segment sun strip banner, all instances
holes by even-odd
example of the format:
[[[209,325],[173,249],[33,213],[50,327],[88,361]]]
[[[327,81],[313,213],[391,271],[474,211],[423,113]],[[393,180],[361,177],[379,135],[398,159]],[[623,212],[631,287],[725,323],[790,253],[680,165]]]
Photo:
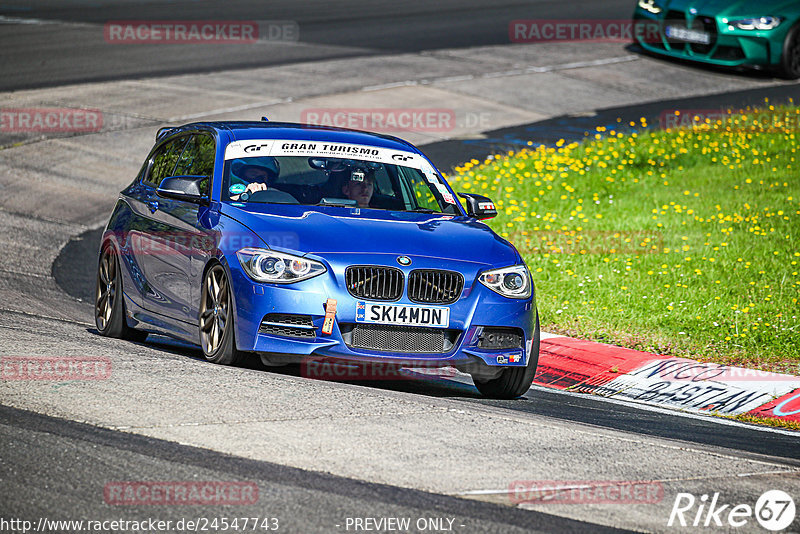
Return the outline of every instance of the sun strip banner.
[[[226,147],[225,160],[250,157],[269,156],[333,157],[338,158],[359,160],[398,165],[420,169],[430,169],[430,164],[420,155],[409,152],[379,147],[344,143],[335,143],[327,141],[299,140],[246,140],[233,142]]]

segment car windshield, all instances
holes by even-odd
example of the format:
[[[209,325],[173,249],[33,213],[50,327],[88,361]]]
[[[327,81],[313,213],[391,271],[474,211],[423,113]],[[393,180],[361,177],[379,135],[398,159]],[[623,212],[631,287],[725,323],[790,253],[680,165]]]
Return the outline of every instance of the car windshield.
[[[432,213],[459,214],[454,197],[445,186],[441,177],[432,171],[426,172],[416,168],[388,163],[344,158],[293,156],[240,157],[225,162],[222,201],[243,204],[256,203],[281,204],[321,205]]]

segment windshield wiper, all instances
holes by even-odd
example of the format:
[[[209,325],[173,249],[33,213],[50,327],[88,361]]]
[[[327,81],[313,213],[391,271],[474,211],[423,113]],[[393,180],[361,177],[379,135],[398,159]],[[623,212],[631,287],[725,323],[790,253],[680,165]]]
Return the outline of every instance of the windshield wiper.
[[[440,212],[437,211],[432,209],[419,207],[412,210],[407,210],[409,211],[417,213],[435,214]]]

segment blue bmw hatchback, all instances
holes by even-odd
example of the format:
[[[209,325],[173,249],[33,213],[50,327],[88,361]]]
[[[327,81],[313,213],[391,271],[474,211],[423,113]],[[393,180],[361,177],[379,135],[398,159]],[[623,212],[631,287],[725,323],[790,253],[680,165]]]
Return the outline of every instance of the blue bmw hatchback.
[[[415,367],[452,367],[471,374],[478,389],[487,397],[514,398],[529,390],[536,368],[539,349],[539,327],[533,284],[527,267],[516,249],[480,221],[497,214],[490,198],[461,193],[466,210],[433,164],[413,145],[393,137],[363,132],[298,124],[262,122],[216,122],[161,129],[136,179],[121,193],[102,238],[98,267],[95,318],[101,335],[141,340],[151,331],[199,344],[209,362],[234,365],[248,353],[257,353],[267,366],[316,361],[382,362]]]

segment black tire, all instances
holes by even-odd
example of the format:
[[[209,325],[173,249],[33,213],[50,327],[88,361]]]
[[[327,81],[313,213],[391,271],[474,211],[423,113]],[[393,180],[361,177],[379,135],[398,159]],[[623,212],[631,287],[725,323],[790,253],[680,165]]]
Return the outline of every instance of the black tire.
[[[96,281],[95,306],[95,322],[98,332],[104,336],[125,339],[133,341],[144,341],[148,333],[131,328],[127,325],[118,255],[112,245],[107,244],[102,248],[98,264],[98,268]]]
[[[232,301],[231,287],[225,270],[221,264],[217,263],[207,269],[203,282],[198,321],[198,325],[202,350],[206,359],[211,362],[226,365],[235,365],[241,362],[246,354],[237,350],[235,341],[234,316]]]
[[[524,367],[510,367],[503,370],[497,378],[486,381],[479,381],[479,379],[473,378],[476,387],[483,396],[495,399],[512,399],[520,397],[529,390],[534,378],[538,362],[540,339],[539,319],[537,314],[532,347],[528,365]]]
[[[789,29],[784,43],[779,72],[780,76],[786,79],[793,80],[800,78],[800,23]]]

